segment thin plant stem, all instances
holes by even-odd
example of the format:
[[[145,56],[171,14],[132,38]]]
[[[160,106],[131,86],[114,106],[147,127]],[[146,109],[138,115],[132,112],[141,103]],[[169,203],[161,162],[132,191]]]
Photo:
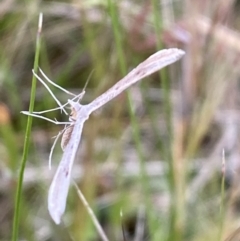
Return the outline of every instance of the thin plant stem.
[[[167,140],[164,140],[165,146],[165,152],[164,154],[169,166],[168,178],[167,178],[170,190],[171,200],[176,200],[177,184],[175,180],[175,171],[173,156],[172,151],[173,132],[172,113],[172,109],[170,97],[170,86],[169,82],[166,77],[166,70],[161,70],[160,74],[161,80],[161,84],[163,88],[164,106],[164,112],[166,120],[167,128],[167,133],[169,137]],[[170,207],[169,218],[169,227],[168,240],[181,240],[181,235],[177,226],[177,219],[178,219],[177,215],[179,210],[176,204],[171,203]],[[152,0],[153,10],[154,25],[156,37],[157,47],[159,49],[163,48],[163,44],[162,44],[160,35],[162,31],[162,26],[161,24],[163,20],[161,14],[159,14],[159,1],[155,0]]]
[[[143,191],[143,193],[144,201],[147,206],[147,208],[150,208],[149,196],[148,179],[146,173],[145,166],[145,162],[144,155],[141,143],[140,132],[139,127],[133,108],[132,99],[130,94],[127,90],[128,105],[128,109],[130,116],[130,121],[133,131],[133,136],[140,164],[140,180]],[[123,44],[121,40],[122,38],[120,34],[121,34],[121,29],[118,17],[119,15],[117,12],[117,2],[110,0],[108,0],[108,4],[109,6],[112,24],[113,25],[114,37],[116,44],[117,53],[120,64],[120,69],[123,76],[127,73],[127,70],[125,58],[123,53],[124,47],[123,49]]]
[[[219,230],[219,235],[218,240],[222,240],[223,232],[224,221],[225,211],[225,204],[224,200],[225,194],[225,152],[223,148],[222,155],[222,172],[221,189],[221,201],[220,210],[220,214],[219,223],[220,221]]]
[[[12,241],[16,241],[20,239],[18,237],[19,227],[20,212],[21,206],[21,202],[22,190],[23,182],[25,167],[29,149],[30,141],[30,136],[32,124],[32,116],[28,116],[25,139],[24,142],[24,146],[22,160],[21,162],[19,174],[15,200],[14,214],[12,232]],[[41,43],[41,39],[42,25],[43,17],[42,13],[40,13],[39,18],[37,35],[36,40],[36,51],[34,61],[34,68],[35,72],[37,71],[39,63],[39,59]],[[33,74],[32,81],[32,85],[30,102],[29,111],[32,112],[34,108],[34,104],[36,89],[36,78]]]
[[[73,183],[77,191],[77,193],[79,197],[83,203],[94,224],[99,234],[103,241],[109,241],[101,226],[96,217],[93,211],[89,205],[87,201],[79,188],[75,181],[73,179]]]

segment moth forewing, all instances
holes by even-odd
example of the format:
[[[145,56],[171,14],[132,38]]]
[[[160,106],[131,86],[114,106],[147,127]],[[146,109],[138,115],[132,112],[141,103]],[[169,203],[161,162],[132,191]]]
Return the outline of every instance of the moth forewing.
[[[70,138],[64,150],[62,158],[55,174],[49,190],[48,197],[48,209],[51,216],[57,225],[61,222],[61,217],[65,210],[67,197],[69,188],[72,168],[81,137],[83,125],[88,118],[88,112],[85,106],[81,106],[79,103],[69,100],[71,107],[77,112],[76,119],[77,119],[73,127],[73,130]]]
[[[144,61],[141,63],[113,86],[104,93],[89,104],[88,105],[92,112],[96,110],[114,98],[136,82],[146,77],[168,65],[173,63],[180,59],[185,53],[184,51],[176,48],[170,48],[172,49],[167,49],[161,50],[152,55]]]

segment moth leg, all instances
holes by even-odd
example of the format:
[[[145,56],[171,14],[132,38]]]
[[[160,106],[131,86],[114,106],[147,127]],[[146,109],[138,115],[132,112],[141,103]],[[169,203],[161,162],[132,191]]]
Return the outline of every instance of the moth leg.
[[[59,138],[69,126],[65,126],[63,130],[62,130],[57,134],[58,135],[54,137],[55,139],[50,151],[49,158],[49,170],[51,170],[51,165],[52,155],[57,142]]]
[[[51,119],[37,114],[31,113],[28,111],[21,111],[21,113],[26,115],[35,117],[46,120],[57,125],[67,125],[73,123],[71,122],[60,122],[56,120],[53,120]]]

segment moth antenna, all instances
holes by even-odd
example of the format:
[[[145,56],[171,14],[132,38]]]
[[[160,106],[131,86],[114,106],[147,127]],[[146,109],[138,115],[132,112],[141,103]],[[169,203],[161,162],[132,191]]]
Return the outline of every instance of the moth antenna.
[[[84,86],[83,91],[85,91],[88,84],[95,70],[96,69],[93,69],[90,74]]]
[[[86,88],[95,70],[92,70],[86,82],[82,91],[79,96],[78,101],[79,102],[83,97],[85,93]]]

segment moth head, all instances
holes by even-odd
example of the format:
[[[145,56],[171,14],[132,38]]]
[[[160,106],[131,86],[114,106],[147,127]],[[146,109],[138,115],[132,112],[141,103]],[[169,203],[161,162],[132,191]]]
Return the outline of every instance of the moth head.
[[[79,103],[69,99],[68,102],[71,107],[72,110],[73,108],[76,112],[80,111],[81,107],[81,105]]]

